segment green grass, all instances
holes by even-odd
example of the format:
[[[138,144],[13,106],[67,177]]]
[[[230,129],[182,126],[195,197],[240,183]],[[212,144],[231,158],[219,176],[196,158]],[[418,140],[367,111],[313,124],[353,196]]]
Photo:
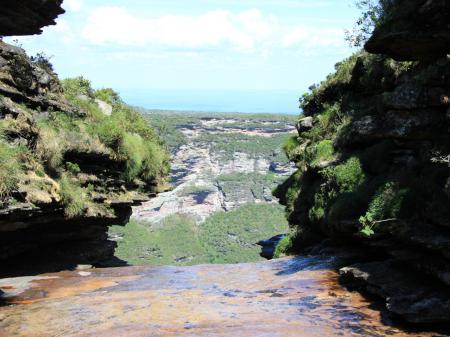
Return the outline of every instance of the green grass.
[[[227,263],[248,262],[262,260],[259,255],[260,247],[253,244],[262,239],[266,239],[274,235],[287,232],[288,228],[283,209],[280,205],[266,204],[248,204],[228,213],[218,212],[209,217],[203,224],[198,225],[195,220],[186,215],[178,214],[166,218],[161,224],[151,225],[144,222],[131,221],[126,227],[114,226],[110,229],[110,233],[123,235],[123,239],[118,241],[116,256],[134,265],[191,265],[203,263]]]

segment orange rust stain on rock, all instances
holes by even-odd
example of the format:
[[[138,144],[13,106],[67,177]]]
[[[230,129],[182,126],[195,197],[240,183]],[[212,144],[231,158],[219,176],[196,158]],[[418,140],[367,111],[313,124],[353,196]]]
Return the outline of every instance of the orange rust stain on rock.
[[[251,264],[216,266],[123,268],[92,271],[90,277],[81,277],[75,273],[60,273],[56,279],[38,281],[33,284],[34,295],[45,293],[44,297],[28,305],[19,305],[0,308],[0,330],[8,336],[14,335],[39,337],[60,335],[67,336],[231,336],[247,337],[282,336],[322,337],[333,336],[429,336],[433,334],[414,334],[384,325],[379,312],[371,308],[370,304],[357,293],[350,293],[340,286],[334,268],[325,262],[312,270],[304,268],[314,261],[303,258],[288,258],[276,261]],[[20,300],[29,300],[23,294]]]

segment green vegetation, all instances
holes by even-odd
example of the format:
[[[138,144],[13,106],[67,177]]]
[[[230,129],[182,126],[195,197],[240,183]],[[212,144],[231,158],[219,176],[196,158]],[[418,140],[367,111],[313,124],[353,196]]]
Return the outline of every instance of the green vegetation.
[[[286,212],[290,222],[299,234],[293,241],[293,247],[298,247],[327,236],[363,235],[371,238],[375,234],[391,235],[407,230],[407,224],[428,223],[446,226],[450,213],[446,211],[450,198],[448,190],[450,173],[448,160],[440,160],[450,153],[448,134],[442,125],[435,125],[440,131],[426,134],[427,140],[433,140],[433,150],[428,154],[417,155],[409,149],[417,150],[415,141],[423,140],[423,135],[417,133],[398,142],[395,137],[384,133],[380,123],[396,131],[396,125],[387,114],[389,107],[383,107],[384,101],[402,77],[413,79],[417,85],[439,78],[441,72],[446,71],[443,65],[436,66],[420,64],[416,62],[398,62],[381,55],[371,55],[365,52],[359,52],[336,65],[335,72],[318,85],[314,85],[300,100],[304,115],[299,118],[312,118],[312,128],[307,128],[298,135],[287,140],[284,149],[290,160],[295,162],[298,170],[293,176],[275,189],[274,193],[286,207]],[[403,163],[404,158],[410,158],[411,162]]]
[[[16,104],[17,116],[4,118],[0,122],[0,199],[6,202],[12,192],[17,189],[21,176],[27,176],[26,180],[32,190],[36,190],[35,185],[41,183],[38,179],[34,179],[30,172],[35,172],[37,177],[44,178],[48,175],[58,184],[61,203],[68,218],[82,216],[89,207],[94,207],[91,199],[95,194],[83,190],[83,183],[78,176],[82,176],[89,167],[83,160],[87,156],[96,160],[108,160],[112,168],[121,175],[114,179],[124,179],[126,187],[144,192],[165,184],[165,178],[169,170],[169,155],[163,143],[144,117],[138,112],[123,104],[118,94],[111,89],[94,90],[89,80],[82,77],[63,80],[61,83],[64,97],[56,98],[68,108],[61,112],[51,107],[44,113],[39,113],[41,108],[35,110],[23,104]],[[30,61],[50,72],[51,68],[45,55],[38,55]],[[95,100],[97,97],[112,105],[112,116],[105,115]],[[101,193],[108,193],[100,179],[93,188]]]
[[[175,148],[187,143],[187,139],[179,129],[183,127],[195,128],[200,126],[205,127],[203,123],[208,122],[214,119],[217,125],[225,129],[253,129],[264,130],[282,128],[288,125],[292,125],[296,120],[295,116],[275,114],[251,114],[204,112],[178,111],[147,110],[137,108],[151,121],[152,126],[156,129],[160,137],[168,144],[170,148]],[[213,134],[207,135],[205,140],[209,140],[213,139],[219,143],[236,143],[241,139],[232,132],[229,138],[225,135],[221,135],[222,138],[217,137]],[[279,148],[280,144],[276,143],[275,147],[269,148],[272,152]],[[248,141],[253,138],[243,137],[243,142]],[[227,149],[232,149],[233,145],[227,145]],[[268,146],[264,151],[269,151]],[[230,122],[230,120],[235,120],[235,122]],[[263,139],[262,143],[267,143]]]
[[[357,20],[356,24],[351,32],[349,31],[346,32],[346,40],[353,46],[362,47],[366,41],[370,38],[374,29],[382,24],[392,4],[392,0],[357,0],[356,3],[357,8],[362,11],[361,17]]]
[[[84,192],[82,188],[78,185],[76,180],[65,174],[63,174],[60,180],[60,191],[62,204],[64,205],[64,210],[65,214],[68,218],[72,218],[79,217],[83,215],[86,209],[86,200]]]
[[[211,144],[211,148],[213,152],[221,156],[223,160],[228,160],[233,158],[234,153],[239,152],[248,154],[252,158],[256,158],[261,157],[283,162],[287,160],[286,155],[280,150],[290,137],[288,133],[282,134],[277,134],[270,137],[254,136],[238,133],[225,133],[223,134],[202,134],[198,139],[198,141],[203,141]]]
[[[281,240],[280,241],[276,247],[274,254],[274,258],[279,258],[283,256],[288,254],[292,248],[293,244],[292,239],[289,235]]]
[[[110,234],[122,236],[124,238],[118,241],[116,256],[132,264],[139,265],[147,264],[156,265],[192,265],[202,263],[227,263],[248,262],[262,260],[259,255],[260,247],[254,244],[258,241],[287,231],[287,222],[284,216],[283,208],[279,205],[269,204],[248,204],[230,212],[218,212],[209,217],[204,223],[200,224],[187,215],[177,214],[167,218],[157,225],[151,225],[144,222],[131,221],[126,227],[114,226],[110,229]]]
[[[287,231],[287,222],[285,218],[283,209],[280,205],[266,204],[248,204],[230,212],[219,212],[214,214],[206,220],[206,222],[200,226],[200,238],[206,249],[208,262],[215,263],[232,263],[256,261],[262,259],[259,257],[260,247],[255,245],[256,241],[269,238],[277,234],[284,233]]]
[[[20,147],[11,145],[6,142],[0,134],[0,203],[4,201],[17,186],[20,177],[23,173],[23,169],[22,164],[21,157],[25,151]]]
[[[155,228],[143,222],[131,221],[126,227],[114,226],[109,231],[117,235],[123,235],[123,239],[118,241],[118,247],[116,251],[116,256],[134,265],[191,265],[206,262],[205,252],[197,233],[198,229],[195,220],[186,215],[181,214],[177,214],[167,218]]]

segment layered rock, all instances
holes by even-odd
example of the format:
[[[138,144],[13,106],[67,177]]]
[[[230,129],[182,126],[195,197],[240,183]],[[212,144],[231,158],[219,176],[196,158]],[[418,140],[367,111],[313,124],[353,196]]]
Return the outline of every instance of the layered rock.
[[[445,55],[448,51],[448,1],[396,1],[393,8],[367,45],[367,50],[386,53],[398,59],[423,60],[419,62],[397,62],[387,56],[361,52],[337,65],[335,72],[301,100],[304,113],[298,124],[298,144],[287,151],[299,169],[276,193],[288,207],[290,224],[298,231],[294,240],[298,250],[329,238],[337,245],[363,247],[365,252],[360,264],[342,269],[343,279],[353,281],[358,287],[384,299],[390,311],[413,323],[450,322],[449,268],[450,260],[450,213],[448,207],[450,200],[450,169],[449,164],[450,142],[450,61]]]
[[[385,54],[397,60],[419,60],[440,57],[444,57],[450,53],[450,37],[449,33],[450,11],[450,3],[446,0],[397,0],[391,2],[384,17],[365,47],[368,52],[379,54]]]
[[[40,34],[43,27],[55,24],[55,20],[57,16],[64,13],[64,11],[61,6],[63,0],[33,0],[21,1],[7,0],[2,2],[0,13],[0,36],[10,36],[25,35]]]
[[[19,265],[27,273],[33,273],[35,266],[42,266],[40,270],[65,268],[81,264],[95,264],[113,256],[115,243],[107,240],[108,226],[115,224],[126,224],[134,206],[145,200],[159,188],[164,172],[145,178],[136,174],[132,180],[124,177],[130,164],[128,156],[120,155],[127,137],[133,137],[140,143],[147,141],[155,156],[159,150],[157,137],[150,143],[154,136],[151,129],[140,126],[141,135],[127,133],[125,126],[112,143],[108,143],[107,138],[113,135],[108,128],[103,135],[93,126],[103,123],[111,128],[113,117],[106,115],[93,116],[92,112],[104,110],[92,97],[73,97],[69,101],[61,84],[48,61],[41,57],[29,58],[22,49],[0,42],[0,144],[2,151],[10,157],[0,163],[0,171],[3,179],[0,196],[0,258],[3,274],[8,274],[9,266]],[[124,123],[128,120],[139,120],[138,114],[116,103],[114,110],[124,109]],[[157,157],[155,164],[164,166],[165,157]],[[133,147],[130,151],[142,151]]]

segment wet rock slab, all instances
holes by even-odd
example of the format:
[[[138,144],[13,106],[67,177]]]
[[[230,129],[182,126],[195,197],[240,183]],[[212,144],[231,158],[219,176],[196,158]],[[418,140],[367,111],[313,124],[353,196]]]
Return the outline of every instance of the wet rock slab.
[[[41,275],[35,278],[0,279],[0,288],[3,293],[3,305],[0,309],[0,336],[232,336],[428,336],[424,334],[407,333],[382,323],[380,312],[370,308],[370,304],[357,293],[350,293],[339,285],[334,260],[329,258],[305,257],[296,257],[251,264],[221,265],[206,265],[190,267],[132,267],[109,269],[97,269]]]

